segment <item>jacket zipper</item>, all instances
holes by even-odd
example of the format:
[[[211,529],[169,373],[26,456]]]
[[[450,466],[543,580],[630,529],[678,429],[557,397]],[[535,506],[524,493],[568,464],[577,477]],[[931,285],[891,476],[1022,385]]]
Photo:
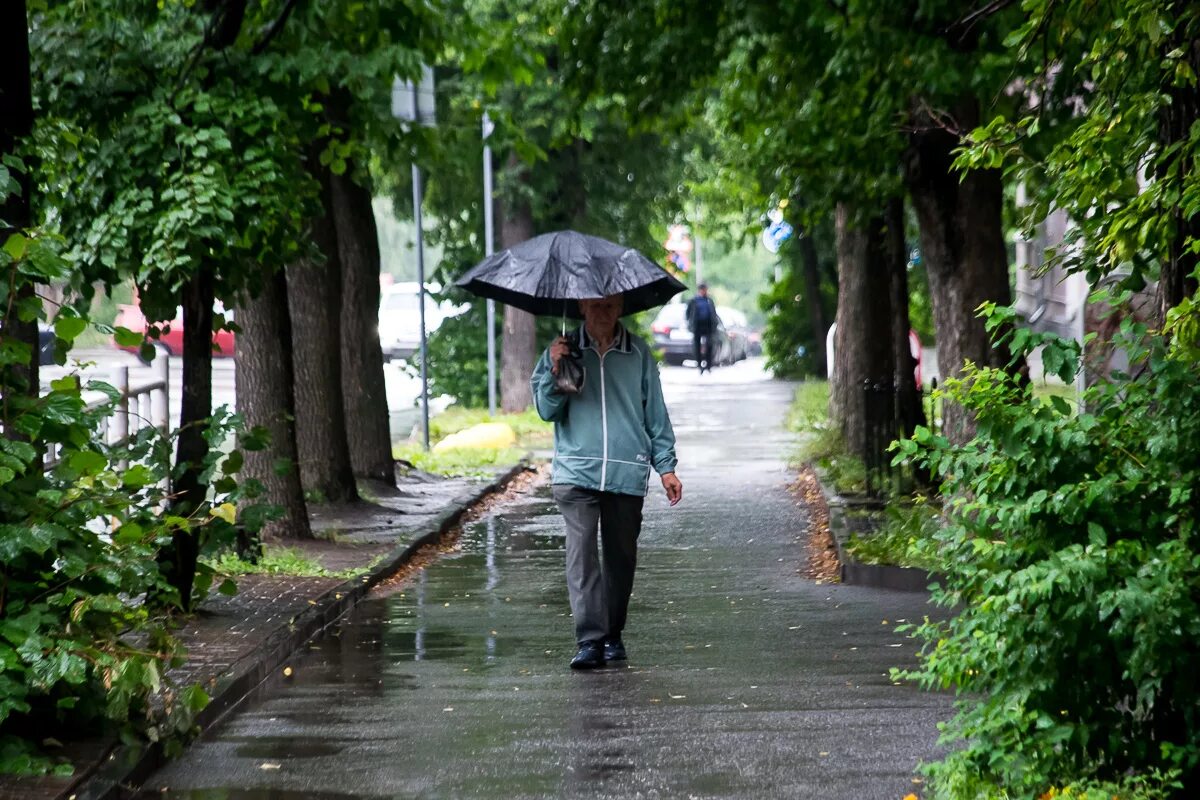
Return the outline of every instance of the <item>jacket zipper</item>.
[[[600,486],[600,491],[606,491],[606,475],[608,456],[607,417],[604,363],[607,351],[599,357],[600,367],[601,399],[603,448],[602,449],[602,468]]]

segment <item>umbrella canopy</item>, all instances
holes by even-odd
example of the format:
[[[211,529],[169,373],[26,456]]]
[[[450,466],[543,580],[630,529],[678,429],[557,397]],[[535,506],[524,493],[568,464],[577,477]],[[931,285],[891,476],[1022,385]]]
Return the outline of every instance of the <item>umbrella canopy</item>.
[[[541,235],[488,257],[457,280],[457,285],[478,296],[495,300],[538,315],[567,316],[582,320],[577,300],[624,294],[624,314],[648,309],[665,303],[687,287],[637,250],[599,238],[569,230]]]

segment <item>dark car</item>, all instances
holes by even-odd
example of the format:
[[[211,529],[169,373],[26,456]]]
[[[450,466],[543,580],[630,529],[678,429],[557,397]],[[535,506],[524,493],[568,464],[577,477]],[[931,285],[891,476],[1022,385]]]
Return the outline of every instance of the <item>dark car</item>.
[[[663,307],[652,324],[653,344],[662,354],[666,363],[677,366],[682,365],[686,359],[694,362],[693,335],[686,321],[686,305],[682,303],[673,303]],[[715,340],[712,348],[714,367],[733,363],[729,338],[724,326],[719,317],[714,334]]]
[[[52,328],[46,325],[39,323],[38,330],[38,339],[39,365],[53,365],[55,362],[55,342],[56,338]]]

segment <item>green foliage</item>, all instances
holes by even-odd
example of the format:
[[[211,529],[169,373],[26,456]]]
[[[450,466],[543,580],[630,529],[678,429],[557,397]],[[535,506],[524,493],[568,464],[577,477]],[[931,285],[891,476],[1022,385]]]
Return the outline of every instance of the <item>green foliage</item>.
[[[945,726],[945,739],[956,746],[930,770],[939,797],[1030,796],[1073,779],[1118,780],[1128,772],[1177,771],[1185,791],[1195,791],[1200,757],[1200,685],[1195,668],[1200,630],[1200,560],[1196,558],[1199,509],[1195,493],[1200,481],[1200,395],[1195,358],[1176,342],[1147,336],[1144,328],[1125,321],[1119,342],[1129,353],[1135,377],[1121,375],[1087,390],[1081,414],[1061,396],[1038,401],[1029,387],[1001,370],[972,368],[945,386],[946,395],[976,415],[978,436],[958,448],[924,428],[900,445],[900,458],[918,458],[941,480],[946,524],[935,536],[948,582],[933,595],[939,604],[959,610],[950,620],[922,624],[915,631],[925,642],[920,669],[897,673],[930,688],[955,688],[960,694],[957,716]],[[1017,354],[1043,343],[1048,367],[1069,380],[1079,365],[1078,344],[1018,330],[1005,337]],[[1007,313],[988,310],[989,327],[1002,331]]]
[[[855,534],[850,537],[846,549],[857,561],[867,564],[881,564],[914,567],[940,573],[945,566],[938,551],[936,537],[941,524],[939,508],[927,502],[925,497],[918,495],[910,502],[893,501],[886,506],[882,525],[879,530],[868,535]]]
[[[335,577],[349,579],[368,571],[378,560],[370,564],[338,571],[329,570],[297,548],[266,545],[262,555],[253,561],[244,559],[232,550],[226,550],[207,560],[208,565],[219,575],[230,577],[255,574],[274,575],[284,575],[304,577]]]
[[[415,467],[426,472],[451,477],[491,478],[502,470],[518,463],[527,452],[521,448],[471,448],[451,449],[440,452],[426,451],[418,444],[402,444],[396,446],[393,451],[396,459],[409,462]]]
[[[30,392],[23,371],[35,354],[10,334],[16,319],[33,320],[42,316],[41,302],[20,299],[26,286],[61,278],[67,268],[47,238],[34,232],[7,237],[0,260],[6,278],[0,282],[0,308],[6,309],[0,346],[0,379],[4,388],[3,427],[7,437],[0,439],[0,772],[69,773],[72,767],[41,754],[34,743],[64,730],[141,732],[163,741],[188,733],[193,715],[208,701],[200,687],[173,689],[165,673],[183,654],[159,605],[143,602],[149,596],[170,600],[174,591],[164,581],[156,558],[174,529],[190,530],[215,543],[233,534],[231,511],[241,492],[229,476],[237,471],[237,453],[212,457],[205,467],[216,487],[212,501],[185,518],[160,513],[168,499],[165,489],[172,439],[154,428],[142,428],[122,442],[110,443],[96,433],[116,411],[120,396],[112,386],[96,380],[81,385],[72,375],[52,382],[47,393]],[[60,315],[54,327],[60,358],[87,329],[86,319]],[[233,420],[217,421],[207,435],[223,439]],[[196,590],[205,592],[212,581],[202,574]],[[102,394],[101,402],[86,402],[83,392]],[[43,466],[43,453],[57,455],[51,466]]]
[[[1194,167],[1200,144],[1194,100],[1199,89],[1194,43],[1200,27],[1200,9],[1194,4],[1142,0],[1098,4],[1084,0],[1032,0],[1023,4],[1026,19],[1005,41],[1014,55],[1015,77],[1040,87],[1038,104],[1001,110],[973,132],[958,161],[960,167],[1002,167],[1010,183],[1023,182],[1031,198],[1019,221],[1027,235],[1054,209],[1064,209],[1073,220],[1065,241],[1052,256],[1071,271],[1085,271],[1093,282],[1115,271],[1128,275],[1123,287],[1137,290],[1156,277],[1163,263],[1195,252],[1197,241],[1194,221],[1200,182]]]
[[[450,395],[460,405],[474,408],[487,406],[488,398],[487,375],[487,352],[486,307],[484,301],[472,302],[464,313],[443,320],[438,329],[428,336],[427,349],[429,364],[428,373],[431,396]],[[496,332],[498,366],[501,335],[499,328],[502,319],[502,307],[498,305]],[[419,356],[413,359],[412,369],[419,370]]]
[[[823,477],[836,492],[843,495],[860,494],[865,490],[866,472],[862,461],[847,453],[844,441],[837,427],[831,423],[828,415],[829,387],[827,381],[804,381],[798,388],[788,415],[787,424],[789,429],[800,435],[795,460],[800,463],[810,463],[823,473]]]
[[[802,378],[815,375],[814,349],[825,345],[817,341],[808,317],[807,307],[803,300],[804,282],[798,270],[789,268],[779,281],[773,283],[759,298],[759,305],[767,316],[767,323],[763,333],[763,348],[766,359],[766,367],[777,377],[787,379]]]

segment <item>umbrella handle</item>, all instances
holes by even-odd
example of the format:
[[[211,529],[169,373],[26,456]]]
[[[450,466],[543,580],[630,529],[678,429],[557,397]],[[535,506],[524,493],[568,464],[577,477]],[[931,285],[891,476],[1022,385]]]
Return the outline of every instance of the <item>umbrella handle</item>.
[[[566,316],[567,302],[568,301],[564,300],[563,307],[563,312],[561,322],[561,335],[565,337],[565,324]]]

